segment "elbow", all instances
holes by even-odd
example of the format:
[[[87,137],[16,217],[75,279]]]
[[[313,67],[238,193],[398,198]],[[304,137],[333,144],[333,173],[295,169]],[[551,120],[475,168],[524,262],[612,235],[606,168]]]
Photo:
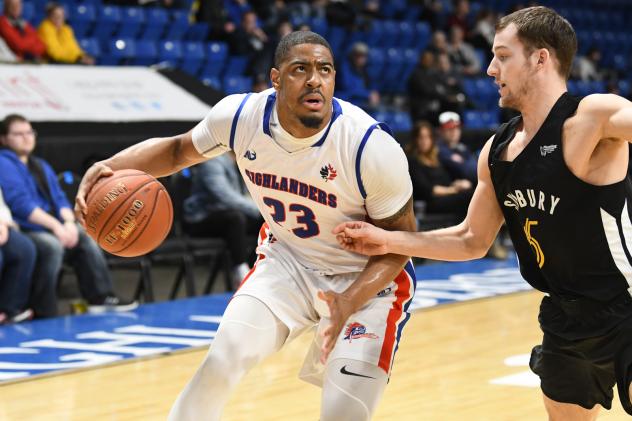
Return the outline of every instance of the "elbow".
[[[489,250],[493,243],[494,239],[493,236],[491,239],[485,238],[479,238],[471,233],[466,233],[465,244],[465,254],[466,260],[472,260],[482,258],[486,256]]]

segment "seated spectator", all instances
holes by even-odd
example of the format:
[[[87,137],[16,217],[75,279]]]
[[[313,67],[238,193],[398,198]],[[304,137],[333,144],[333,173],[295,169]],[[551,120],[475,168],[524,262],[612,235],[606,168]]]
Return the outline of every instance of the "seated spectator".
[[[241,24],[234,32],[231,37],[230,49],[232,54],[249,57],[251,72],[253,76],[264,74],[268,75],[272,62],[270,50],[270,46],[267,34],[259,27],[258,18],[255,12],[251,11],[245,11],[242,17]]]
[[[91,65],[95,63],[94,58],[85,53],[78,44],[72,28],[65,22],[65,10],[59,3],[51,2],[46,6],[46,17],[39,26],[38,33],[42,40],[46,46],[46,52],[50,60],[60,63],[78,63]]]
[[[441,94],[441,109],[460,112],[468,106],[473,106],[469,102],[464,92],[461,82],[462,78],[460,74],[454,70],[447,53],[439,53],[437,56],[437,67],[439,83],[436,88]]]
[[[227,243],[233,265],[233,280],[241,281],[249,269],[248,262],[248,235],[255,236],[262,224],[263,220],[255,204],[249,196],[242,182],[232,153],[227,153],[214,159],[203,162],[193,168],[192,194],[184,203],[184,230],[192,236],[217,236],[223,238]]]
[[[447,110],[439,115],[440,138],[439,147],[439,159],[442,164],[454,179],[468,179],[474,186],[477,181],[477,167],[478,159],[461,140],[462,131],[460,118],[458,114]]]
[[[605,72],[601,69],[600,64],[602,58],[602,54],[599,48],[595,47],[591,47],[584,56],[578,56],[574,63],[573,76],[583,81],[599,81],[604,80]]]
[[[46,52],[46,48],[36,31],[27,21],[22,18],[22,0],[6,0],[4,3],[4,13],[0,18],[0,34],[14,53],[20,60],[33,61],[42,61]]]
[[[430,42],[427,48],[436,55],[443,53],[447,53],[449,47],[445,31],[437,30],[433,32]]]
[[[465,217],[473,192],[472,183],[465,179],[454,179],[442,165],[438,157],[438,147],[434,138],[432,126],[426,121],[418,121],[414,126],[409,143],[406,148],[409,162],[409,169],[413,186],[413,194],[414,200],[423,200],[426,204],[426,213],[433,214],[454,214],[460,217]]]
[[[6,202],[21,230],[27,234],[35,244],[37,251],[37,263],[33,280],[31,303],[36,317],[49,317],[57,315],[56,283],[64,260],[73,266],[77,275],[81,293],[88,304],[88,311],[96,313],[110,310],[115,311],[126,311],[136,307],[137,303],[124,303],[114,295],[110,275],[105,257],[102,251],[75,220],[72,208],[61,188],[56,175],[51,166],[45,161],[32,155],[36,142],[36,134],[28,120],[20,115],[13,114],[5,117],[0,128],[0,141],[5,148],[0,151],[0,183]]]
[[[25,235],[21,233],[12,218],[11,213],[3,198],[0,188],[0,325],[7,323],[17,323],[32,319],[33,311],[28,308],[32,276],[35,264],[36,250],[32,241]]]
[[[468,16],[470,11],[470,7],[469,0],[454,0],[454,10],[452,14],[448,17],[447,22],[447,28],[459,27],[465,35],[465,36],[469,36],[470,27],[469,25]]]
[[[450,42],[448,45],[448,54],[455,71],[465,76],[471,76],[479,74],[481,71],[481,63],[473,47],[468,43],[464,41],[464,33],[460,26],[453,26],[450,31]]]
[[[411,74],[408,81],[408,88],[410,112],[412,121],[423,120],[436,120],[440,112],[443,99],[443,90],[440,89],[441,83],[435,64],[435,54],[430,50],[426,50],[420,56],[418,64]]]
[[[373,81],[371,81],[367,72],[368,60],[368,46],[362,42],[356,42],[350,49],[348,60],[344,60],[337,75],[337,89],[348,100],[353,103],[366,109],[374,109],[378,107],[380,103],[380,95]]]

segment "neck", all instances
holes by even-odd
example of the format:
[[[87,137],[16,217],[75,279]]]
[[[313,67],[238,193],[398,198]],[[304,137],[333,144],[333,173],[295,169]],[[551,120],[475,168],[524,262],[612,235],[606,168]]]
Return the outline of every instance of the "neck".
[[[279,122],[285,131],[286,131],[294,137],[299,138],[305,138],[313,136],[322,130],[329,122],[332,116],[332,110],[328,110],[327,114],[319,126],[315,128],[310,128],[303,125],[303,124],[297,116],[289,111],[286,107],[280,106],[280,102],[278,99],[275,105]]]
[[[527,133],[528,137],[532,137],[539,129],[547,117],[553,107],[562,94],[567,91],[566,86],[564,81],[560,79],[556,80],[531,91],[531,93],[520,108],[523,124],[523,130]]]

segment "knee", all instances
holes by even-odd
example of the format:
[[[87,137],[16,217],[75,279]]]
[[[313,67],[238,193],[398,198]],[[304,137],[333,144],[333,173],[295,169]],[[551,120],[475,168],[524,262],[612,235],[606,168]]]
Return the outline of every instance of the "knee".
[[[59,240],[54,235],[47,233],[38,233],[34,239],[36,246],[38,256],[42,261],[43,264],[52,263],[56,264],[60,266],[64,255],[64,248]]]

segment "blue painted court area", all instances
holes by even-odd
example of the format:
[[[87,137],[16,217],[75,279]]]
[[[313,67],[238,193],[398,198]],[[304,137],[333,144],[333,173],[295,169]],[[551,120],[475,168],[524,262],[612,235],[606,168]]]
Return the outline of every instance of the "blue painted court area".
[[[127,359],[167,353],[184,348],[207,346],[212,340],[231,294],[221,294],[143,305],[132,312],[115,314],[70,316],[0,327],[0,383],[54,371],[69,370],[101,365]],[[411,309],[426,308],[446,303],[500,295],[530,289],[529,285],[520,277],[515,259],[499,261],[484,259],[472,262],[428,264],[416,267],[417,291]]]

